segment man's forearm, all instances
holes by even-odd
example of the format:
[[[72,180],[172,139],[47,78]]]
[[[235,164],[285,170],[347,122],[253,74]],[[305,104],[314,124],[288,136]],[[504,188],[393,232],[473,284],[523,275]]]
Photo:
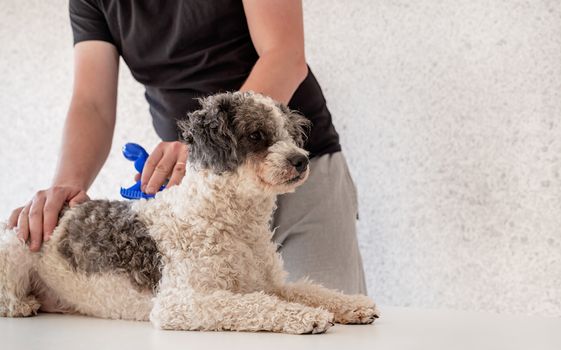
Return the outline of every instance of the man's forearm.
[[[307,66],[303,57],[296,57],[287,55],[282,53],[272,52],[262,55],[255,64],[247,80],[240,89],[240,91],[247,91],[251,90],[269,96],[278,101],[287,104],[298,87],[305,78],[308,72]]]
[[[101,116],[99,111],[93,105],[76,101],[72,101],[65,124],[57,169],[53,181],[53,185],[72,185],[87,190],[93,182],[104,163],[109,153],[114,129],[114,116]]]

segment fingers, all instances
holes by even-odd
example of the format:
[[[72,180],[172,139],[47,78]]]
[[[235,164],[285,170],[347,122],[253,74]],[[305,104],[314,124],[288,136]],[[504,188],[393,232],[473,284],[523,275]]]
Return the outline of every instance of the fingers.
[[[141,188],[143,192],[147,193],[147,187],[149,182],[156,167],[164,155],[164,151],[165,143],[161,142],[150,155],[147,160],[144,166],[141,177]]]
[[[29,237],[29,231],[28,216],[31,205],[31,202],[25,206],[19,214],[17,226],[18,226],[17,233],[18,238],[26,242]]]
[[[43,211],[44,217],[43,226],[44,240],[46,241],[50,239],[52,233],[58,222],[59,214],[66,200],[66,196],[63,190],[55,187],[49,190],[50,194],[46,200],[45,205]]]
[[[29,211],[28,218],[29,232],[30,242],[29,246],[31,251],[38,251],[40,247],[43,240],[43,209],[45,204],[46,198],[43,192],[39,191],[32,201]]]
[[[155,194],[169,177],[168,187],[179,184],[184,176],[187,157],[187,146],[180,142],[161,142],[148,158],[143,170],[141,178],[141,187],[143,192],[151,194]]]
[[[176,185],[180,184],[182,180],[185,175],[186,169],[186,163],[188,155],[187,145],[183,145],[183,149],[179,153],[177,161],[174,167],[169,181],[167,185],[168,188]]]
[[[141,174],[139,173],[137,173],[134,178],[134,181],[139,181],[141,178]]]
[[[18,222],[18,218],[21,212],[24,208],[23,206],[13,210],[8,220],[7,227],[9,229],[15,228]]]
[[[61,209],[68,200],[70,207],[88,200],[89,198],[85,192],[78,187],[70,186],[55,186],[47,190],[38,191],[31,202],[25,206],[14,210],[11,215],[8,223],[13,227],[17,224],[17,234],[18,238],[28,243],[30,250],[35,252],[40,250],[42,242],[49,240],[57,224]]]
[[[165,152],[163,156],[155,168],[147,184],[146,189],[144,192],[150,194],[155,194],[164,183],[169,176],[173,169],[176,163],[177,159],[177,155],[172,152]]]

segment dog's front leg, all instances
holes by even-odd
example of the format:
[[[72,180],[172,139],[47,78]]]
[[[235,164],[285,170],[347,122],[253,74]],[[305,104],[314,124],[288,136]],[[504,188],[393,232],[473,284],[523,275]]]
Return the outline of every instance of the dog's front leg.
[[[366,296],[362,295],[347,295],[324,287],[306,280],[301,280],[294,283],[287,283],[281,286],[275,291],[278,296],[283,299],[290,302],[295,302],[314,307],[322,307],[333,313],[335,322],[346,324],[368,324],[373,322],[378,317],[379,313],[373,300]]]
[[[202,330],[269,331],[298,334],[309,333],[324,333],[332,324],[333,315],[326,310],[284,301],[277,297],[260,292],[245,294],[237,294],[223,290],[206,293],[187,292],[179,290],[161,293],[156,297],[150,319],[155,326],[162,329],[179,330]]]

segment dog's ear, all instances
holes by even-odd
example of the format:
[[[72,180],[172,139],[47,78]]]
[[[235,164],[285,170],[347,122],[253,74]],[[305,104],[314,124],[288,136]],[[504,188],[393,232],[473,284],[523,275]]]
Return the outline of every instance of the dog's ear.
[[[232,124],[235,108],[230,97],[231,94],[221,94],[199,100],[202,108],[187,115],[187,118],[178,122],[179,127],[183,141],[189,145],[189,161],[203,168],[212,170],[216,173],[221,173],[225,171],[234,171],[238,164],[237,149],[237,143]]]
[[[312,122],[296,111],[291,111],[290,118],[292,126],[290,129],[296,144],[300,147],[304,147],[304,146],[308,139],[312,126]]]
[[[279,103],[278,106],[283,113],[285,114],[288,121],[287,128],[294,141],[299,147],[303,147],[309,136],[311,129],[312,124],[310,120],[306,118],[296,110],[292,110],[283,104]]]

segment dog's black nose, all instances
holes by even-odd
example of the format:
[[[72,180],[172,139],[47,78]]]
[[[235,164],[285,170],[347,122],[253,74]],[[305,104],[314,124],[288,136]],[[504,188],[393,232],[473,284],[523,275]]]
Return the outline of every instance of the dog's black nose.
[[[289,160],[290,164],[294,166],[298,173],[301,173],[305,171],[309,163],[309,161],[307,157],[302,155],[296,155],[289,158]]]

